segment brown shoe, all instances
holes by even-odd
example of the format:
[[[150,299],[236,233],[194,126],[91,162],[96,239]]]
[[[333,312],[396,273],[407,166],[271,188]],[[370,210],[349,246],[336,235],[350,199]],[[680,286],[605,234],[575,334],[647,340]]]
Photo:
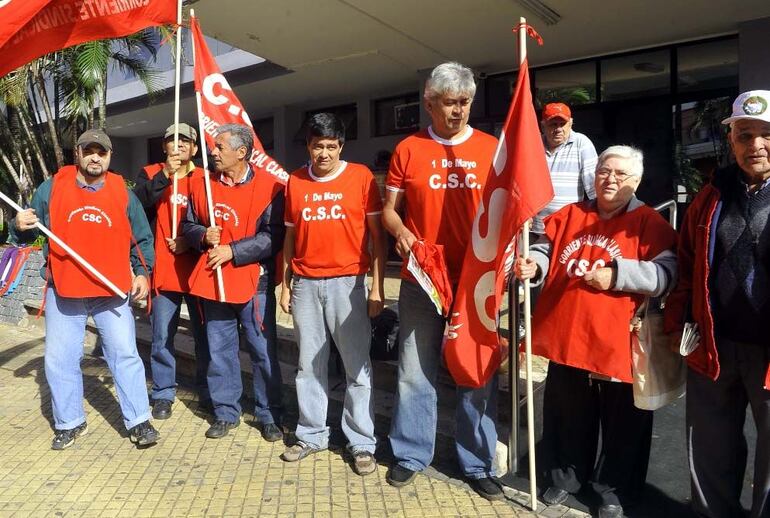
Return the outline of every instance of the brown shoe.
[[[358,451],[353,454],[353,459],[354,463],[353,468],[356,473],[361,476],[365,476],[375,472],[377,468],[377,464],[375,458],[370,452],[364,451]]]
[[[303,459],[308,456],[323,450],[324,449],[317,449],[301,441],[299,441],[288,447],[281,456],[282,460],[289,462],[296,462]]]

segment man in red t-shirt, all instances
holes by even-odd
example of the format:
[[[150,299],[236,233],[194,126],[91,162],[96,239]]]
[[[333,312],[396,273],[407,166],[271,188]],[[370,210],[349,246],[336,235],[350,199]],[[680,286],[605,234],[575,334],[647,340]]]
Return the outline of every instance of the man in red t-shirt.
[[[202,309],[198,298],[190,294],[189,279],[200,255],[198,251],[188,246],[178,229],[186,214],[191,183],[193,179],[203,176],[203,170],[196,167],[191,158],[197,154],[197,131],[186,123],[179,123],[178,128],[178,153],[174,149],[175,125],[169,126],[165,132],[163,148],[167,158],[165,162],[145,166],[140,172],[133,190],[144,208],[154,232],[156,264],[153,273],[152,311],[151,315],[152,335],[151,357],[153,417],[157,419],[169,419],[176,391],[176,366],[174,341],[177,330],[182,301],[186,302],[192,334],[195,343],[196,375],[200,404],[204,407],[211,407],[206,381],[206,372],[209,361],[208,343],[201,318]],[[173,211],[176,211],[176,229],[173,222]],[[174,179],[175,175],[177,185],[174,193]]]
[[[424,105],[431,119],[430,127],[404,139],[397,147],[392,158],[386,184],[387,190],[383,213],[383,225],[396,239],[396,249],[404,259],[408,258],[412,244],[421,239],[444,247],[449,280],[456,289],[477,206],[480,200],[497,143],[496,138],[472,128],[467,123],[476,87],[471,70],[457,63],[444,63],[434,69],[425,86]],[[410,483],[418,471],[424,470],[431,462],[434,451],[437,416],[435,385],[446,321],[404,267],[399,298],[400,327],[398,395],[390,433],[390,442],[397,462],[388,473],[387,481],[398,488]],[[494,479],[493,462],[497,437],[496,430],[497,380],[495,376],[486,386],[478,389],[458,387],[458,401],[456,421],[456,447],[462,470],[477,492],[488,499],[503,499],[502,489]],[[403,207],[406,213],[402,220],[400,212]]]
[[[296,432],[297,442],[288,447],[282,458],[289,463],[328,447],[329,428],[326,424],[328,400],[328,361],[332,338],[341,356],[347,379],[342,428],[348,439],[356,473],[363,476],[376,471],[374,421],[372,401],[370,349],[371,335],[370,317],[376,316],[383,309],[385,238],[380,221],[382,202],[373,174],[366,166],[339,160],[345,140],[344,124],[333,114],[321,113],[311,117],[307,124],[307,146],[311,163],[293,172],[287,186],[285,217],[286,233],[283,252],[284,272],[280,303],[282,310],[294,315],[294,327],[299,347],[299,366],[296,382],[299,416]],[[367,296],[366,275],[371,270],[373,279],[372,286]],[[369,252],[370,236],[374,258]]]

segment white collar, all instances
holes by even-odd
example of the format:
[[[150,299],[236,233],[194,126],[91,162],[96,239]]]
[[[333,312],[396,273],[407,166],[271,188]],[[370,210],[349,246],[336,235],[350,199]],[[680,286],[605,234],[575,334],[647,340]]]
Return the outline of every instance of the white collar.
[[[329,182],[335,179],[340,176],[347,166],[347,162],[343,160],[344,161],[340,161],[340,165],[338,169],[333,174],[321,177],[317,176],[313,173],[312,166],[308,163],[308,173],[311,179],[318,182]]]
[[[439,136],[433,131],[432,126],[428,126],[428,132],[431,138],[435,141],[443,145],[449,146],[458,145],[463,143],[469,139],[473,133],[473,129],[470,125],[466,125],[463,135],[458,138],[451,140],[445,139]]]

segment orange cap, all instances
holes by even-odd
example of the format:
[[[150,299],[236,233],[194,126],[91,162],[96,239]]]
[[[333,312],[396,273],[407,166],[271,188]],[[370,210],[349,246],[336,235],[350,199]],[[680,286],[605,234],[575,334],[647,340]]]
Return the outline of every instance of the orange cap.
[[[570,108],[566,104],[560,103],[550,103],[545,105],[542,112],[542,121],[547,121],[553,119],[554,117],[558,117],[566,121],[567,121],[572,117]]]

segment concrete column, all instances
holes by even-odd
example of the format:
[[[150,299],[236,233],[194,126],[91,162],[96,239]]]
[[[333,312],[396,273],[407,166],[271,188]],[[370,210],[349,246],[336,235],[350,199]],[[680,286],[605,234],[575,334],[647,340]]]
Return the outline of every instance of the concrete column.
[[[770,17],[743,22],[738,25],[739,31],[739,83],[741,92],[756,89],[770,89],[770,53],[766,52],[767,45],[770,32]]]

